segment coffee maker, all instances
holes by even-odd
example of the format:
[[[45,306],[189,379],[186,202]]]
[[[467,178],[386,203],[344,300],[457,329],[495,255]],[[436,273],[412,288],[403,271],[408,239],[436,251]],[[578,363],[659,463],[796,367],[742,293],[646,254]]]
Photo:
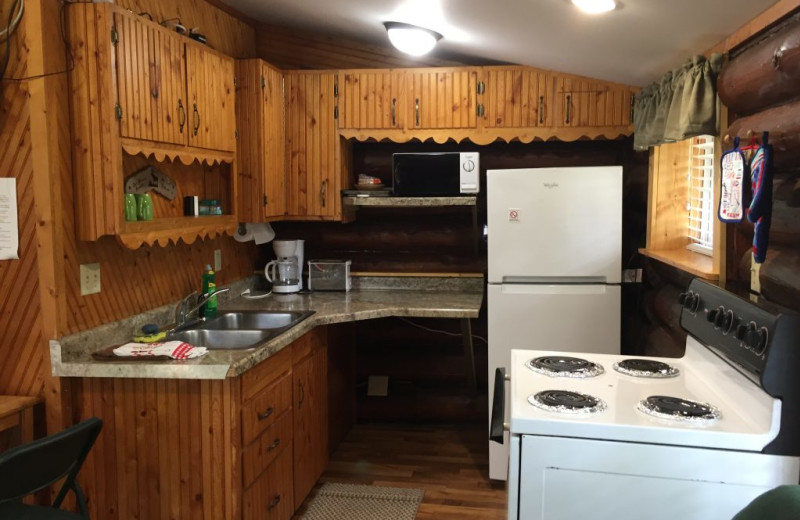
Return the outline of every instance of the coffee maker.
[[[279,294],[296,293],[303,289],[302,278],[304,246],[304,240],[273,240],[273,249],[277,260],[270,261],[265,267],[265,276],[272,285],[272,292]]]

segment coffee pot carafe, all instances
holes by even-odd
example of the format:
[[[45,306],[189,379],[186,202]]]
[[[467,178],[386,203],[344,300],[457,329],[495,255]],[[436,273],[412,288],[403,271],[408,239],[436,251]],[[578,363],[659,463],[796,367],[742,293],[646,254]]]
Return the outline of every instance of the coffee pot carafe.
[[[273,240],[273,248],[277,259],[269,262],[265,267],[265,275],[267,279],[272,285],[272,292],[281,294],[298,292],[303,289],[302,278],[304,240]]]

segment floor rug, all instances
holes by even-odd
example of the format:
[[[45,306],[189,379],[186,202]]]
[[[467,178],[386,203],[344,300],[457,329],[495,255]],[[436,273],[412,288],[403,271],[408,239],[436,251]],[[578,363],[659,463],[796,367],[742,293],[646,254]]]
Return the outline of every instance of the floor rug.
[[[304,514],[298,518],[302,520],[414,520],[424,494],[424,490],[326,482],[315,492]]]

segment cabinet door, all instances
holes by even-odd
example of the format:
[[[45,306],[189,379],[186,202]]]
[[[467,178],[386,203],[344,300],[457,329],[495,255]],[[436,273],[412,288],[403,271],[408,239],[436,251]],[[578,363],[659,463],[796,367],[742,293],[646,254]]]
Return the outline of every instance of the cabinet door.
[[[240,186],[239,193],[239,216],[241,221],[258,222],[285,214],[284,130],[283,74],[260,60],[253,59],[237,61],[236,111],[239,137],[237,141]]]
[[[188,131],[187,123],[184,57],[184,43],[181,36],[163,29],[140,17],[115,12],[114,21],[118,37],[116,48],[117,89],[120,108],[119,112],[120,136],[165,143],[186,144]]]
[[[556,111],[556,126],[563,127],[589,127],[626,126],[632,123],[630,118],[632,94],[631,89],[624,86],[580,78],[565,76],[556,76],[555,81]]]
[[[483,105],[484,126],[488,128],[520,128],[547,127],[552,125],[552,79],[550,74],[537,70],[522,68],[486,68],[483,75],[483,82],[484,95],[479,100]]]
[[[294,387],[293,391],[294,435],[294,485],[295,509],[299,506],[313,487],[325,468],[328,453],[327,374],[327,348],[323,342],[325,337],[318,334],[307,334],[305,340],[318,342],[312,348],[311,354],[298,361],[293,367]]]
[[[234,60],[196,45],[186,44],[187,85],[188,95],[191,106],[187,107],[189,130],[189,145],[202,148],[226,151],[234,151],[236,147],[235,132],[235,123]]]
[[[477,69],[465,68],[453,69],[426,69],[408,72],[408,93],[406,107],[407,129],[432,129],[475,128],[477,123],[476,102]]]
[[[403,105],[405,97],[405,73],[397,70],[375,70],[371,71],[341,71],[339,77],[340,99],[339,128],[346,129],[391,129],[403,127]]]
[[[341,218],[341,186],[340,143],[334,116],[335,104],[334,90],[336,77],[334,73],[298,72],[287,72],[285,78],[286,110],[286,134],[287,212],[289,216],[304,219],[315,219],[332,220]]]

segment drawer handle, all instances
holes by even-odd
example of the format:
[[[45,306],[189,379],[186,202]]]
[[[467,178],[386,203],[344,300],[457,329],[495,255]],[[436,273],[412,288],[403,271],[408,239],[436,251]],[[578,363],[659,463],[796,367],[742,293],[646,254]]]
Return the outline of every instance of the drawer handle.
[[[271,406],[270,406],[263,412],[258,413],[258,418],[259,420],[263,420],[269,417],[273,414],[274,410],[275,409]]]
[[[543,124],[544,120],[544,96],[540,96],[539,99],[539,124]]]
[[[420,125],[420,102],[419,98],[415,98],[415,123],[418,128]]]
[[[280,495],[275,495],[270,501],[267,506],[267,510],[271,510],[273,509],[280,503],[281,497]]]
[[[396,108],[397,100],[396,98],[392,98],[391,115],[391,126],[396,126]]]
[[[280,444],[280,440],[281,439],[277,438],[267,447],[267,451],[269,452],[277,448]]]

